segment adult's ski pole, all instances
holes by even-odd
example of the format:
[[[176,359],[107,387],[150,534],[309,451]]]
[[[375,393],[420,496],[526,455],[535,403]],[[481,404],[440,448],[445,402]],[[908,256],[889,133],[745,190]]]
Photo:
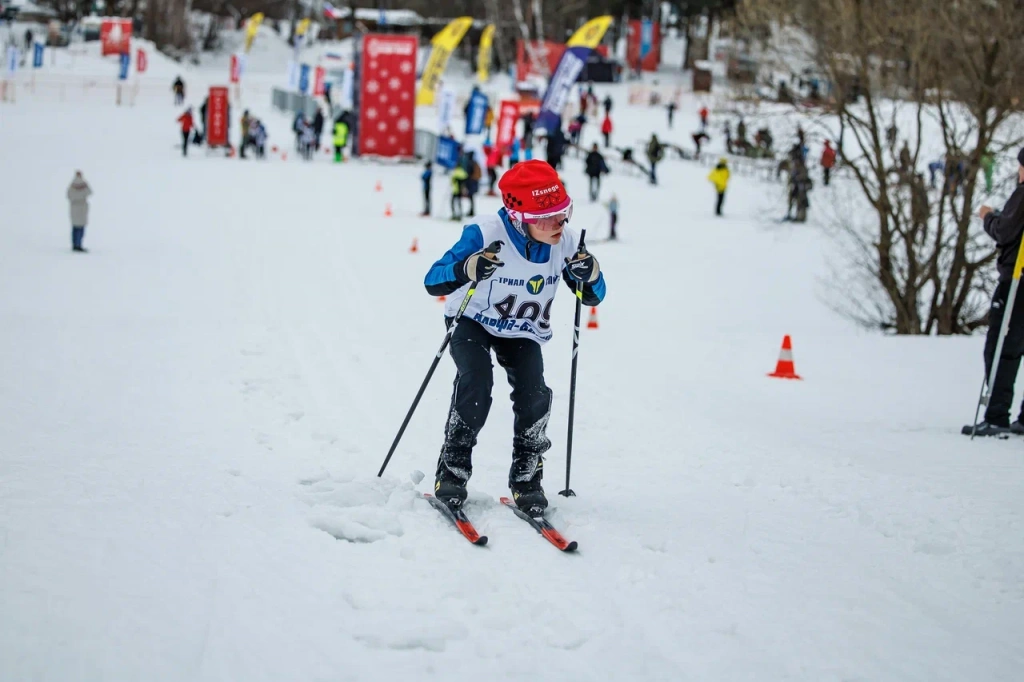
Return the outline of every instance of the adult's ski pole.
[[[573,438],[577,367],[583,293],[583,282],[577,282],[575,292],[576,296],[574,329],[569,402],[566,465],[566,480],[565,489],[558,494],[567,497],[576,496],[570,487],[571,462]],[[578,252],[583,251],[586,232],[585,228],[581,231]]]
[[[988,406],[995,383],[1003,346],[1008,332],[1010,320],[1015,306],[1015,301],[1024,264],[1024,241],[1022,241],[1015,264],[1010,288],[1004,307],[998,340],[987,378],[983,382],[975,412],[974,420],[972,424],[971,435],[972,441],[976,434],[978,415],[981,405]]]
[[[472,281],[468,290],[462,302],[447,331],[441,347],[436,354],[428,371],[383,462],[378,474],[378,478],[382,476],[399,443],[428,384],[445,351],[448,346],[460,320],[476,290],[477,281]],[[484,250],[485,254],[493,256],[500,252],[502,241],[494,241]]]

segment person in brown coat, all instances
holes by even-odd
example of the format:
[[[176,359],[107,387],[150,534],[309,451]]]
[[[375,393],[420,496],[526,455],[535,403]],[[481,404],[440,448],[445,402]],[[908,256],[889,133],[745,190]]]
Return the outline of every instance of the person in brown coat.
[[[72,226],[72,251],[86,253],[87,251],[82,245],[86,225],[88,221],[88,197],[93,193],[82,175],[81,171],[76,171],[75,175],[67,190],[67,197],[70,203],[70,215]]]

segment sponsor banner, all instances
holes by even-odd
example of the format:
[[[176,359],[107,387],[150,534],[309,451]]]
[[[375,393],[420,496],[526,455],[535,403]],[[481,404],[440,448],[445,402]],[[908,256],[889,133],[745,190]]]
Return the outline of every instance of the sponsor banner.
[[[325,93],[325,69],[318,65],[314,70],[314,75],[313,96],[323,96]]]
[[[420,88],[416,97],[416,105],[432,105],[442,76],[450,56],[472,24],[472,18],[467,16],[454,19],[440,32],[434,36],[431,42],[432,50],[429,60],[423,71]]]
[[[660,23],[643,20],[631,20],[627,27],[627,40],[626,63],[631,70],[635,70],[639,67],[644,71],[652,72],[657,70],[661,60],[661,38]],[[646,53],[644,49],[645,34],[645,22],[649,29],[649,37],[650,43]]]
[[[119,58],[119,80],[127,80],[129,68],[130,66],[131,58],[129,53],[122,53]]]
[[[212,147],[228,146],[228,88],[223,86],[210,87],[207,108],[207,127],[205,132],[207,144]]]
[[[438,107],[439,127],[442,134],[450,126],[455,107],[455,92],[450,88],[443,88],[441,92]]]
[[[465,131],[467,135],[476,135],[483,132],[485,117],[488,105],[488,100],[486,95],[477,89],[471,96],[468,106]]]
[[[44,52],[45,46],[41,43],[33,43],[33,68],[39,68],[43,66]]]
[[[566,48],[549,82],[548,88],[542,101],[541,110],[538,120],[538,127],[552,130],[561,125],[561,114],[565,106],[571,89],[585,66],[589,54],[597,47],[612,21],[612,16],[601,16],[589,21],[572,35],[567,43]]]
[[[417,40],[416,36],[385,34],[366,34],[362,39],[362,53],[359,60],[359,107],[358,138],[359,154],[392,157],[411,157],[414,153],[416,90],[416,63]]]
[[[264,16],[260,11],[250,17],[247,23],[245,49],[245,53],[249,53],[251,49],[253,41],[263,20]]]
[[[104,18],[101,23],[100,35],[101,43],[101,56],[116,54],[130,54],[130,41],[132,34],[132,23],[130,19],[112,18]]]
[[[516,125],[520,116],[519,103],[515,101],[504,101],[500,102],[496,140],[495,144],[504,153],[511,145],[516,136]]]
[[[144,49],[139,48],[136,53],[136,70],[138,74],[145,73],[148,68],[148,56]]]
[[[489,24],[482,32],[479,45],[477,74],[480,82],[484,83],[488,81],[493,40],[493,35],[495,31],[495,24]]]
[[[458,143],[454,138],[448,137],[439,137],[437,143],[437,148],[436,163],[440,166],[447,169],[454,169],[458,163],[458,151],[459,147]]]
[[[232,54],[230,58],[230,83],[239,83],[241,76],[241,63],[238,54]]]

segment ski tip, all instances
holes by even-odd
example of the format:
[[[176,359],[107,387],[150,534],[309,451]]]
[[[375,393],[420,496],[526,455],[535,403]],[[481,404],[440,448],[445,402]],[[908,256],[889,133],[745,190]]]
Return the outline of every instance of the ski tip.
[[[567,553],[571,553],[576,551],[578,547],[577,541],[571,541],[561,550]]]
[[[488,536],[479,536],[473,543],[474,545],[479,546],[486,546],[488,542]]]
[[[512,500],[508,497],[503,496],[499,498],[499,501],[503,504],[507,506],[511,506],[514,504]]]

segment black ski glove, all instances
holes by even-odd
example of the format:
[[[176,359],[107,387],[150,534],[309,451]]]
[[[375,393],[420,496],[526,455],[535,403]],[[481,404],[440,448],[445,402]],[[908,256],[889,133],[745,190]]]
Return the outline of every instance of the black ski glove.
[[[599,264],[595,257],[591,254],[584,247],[571,259],[565,259],[566,264],[566,268],[571,278],[578,282],[593,284],[599,278],[600,272]]]
[[[503,242],[495,241],[479,252],[473,254],[456,264],[454,271],[459,281],[464,283],[472,281],[477,282],[487,279],[493,275],[496,269],[505,265],[497,256]]]

